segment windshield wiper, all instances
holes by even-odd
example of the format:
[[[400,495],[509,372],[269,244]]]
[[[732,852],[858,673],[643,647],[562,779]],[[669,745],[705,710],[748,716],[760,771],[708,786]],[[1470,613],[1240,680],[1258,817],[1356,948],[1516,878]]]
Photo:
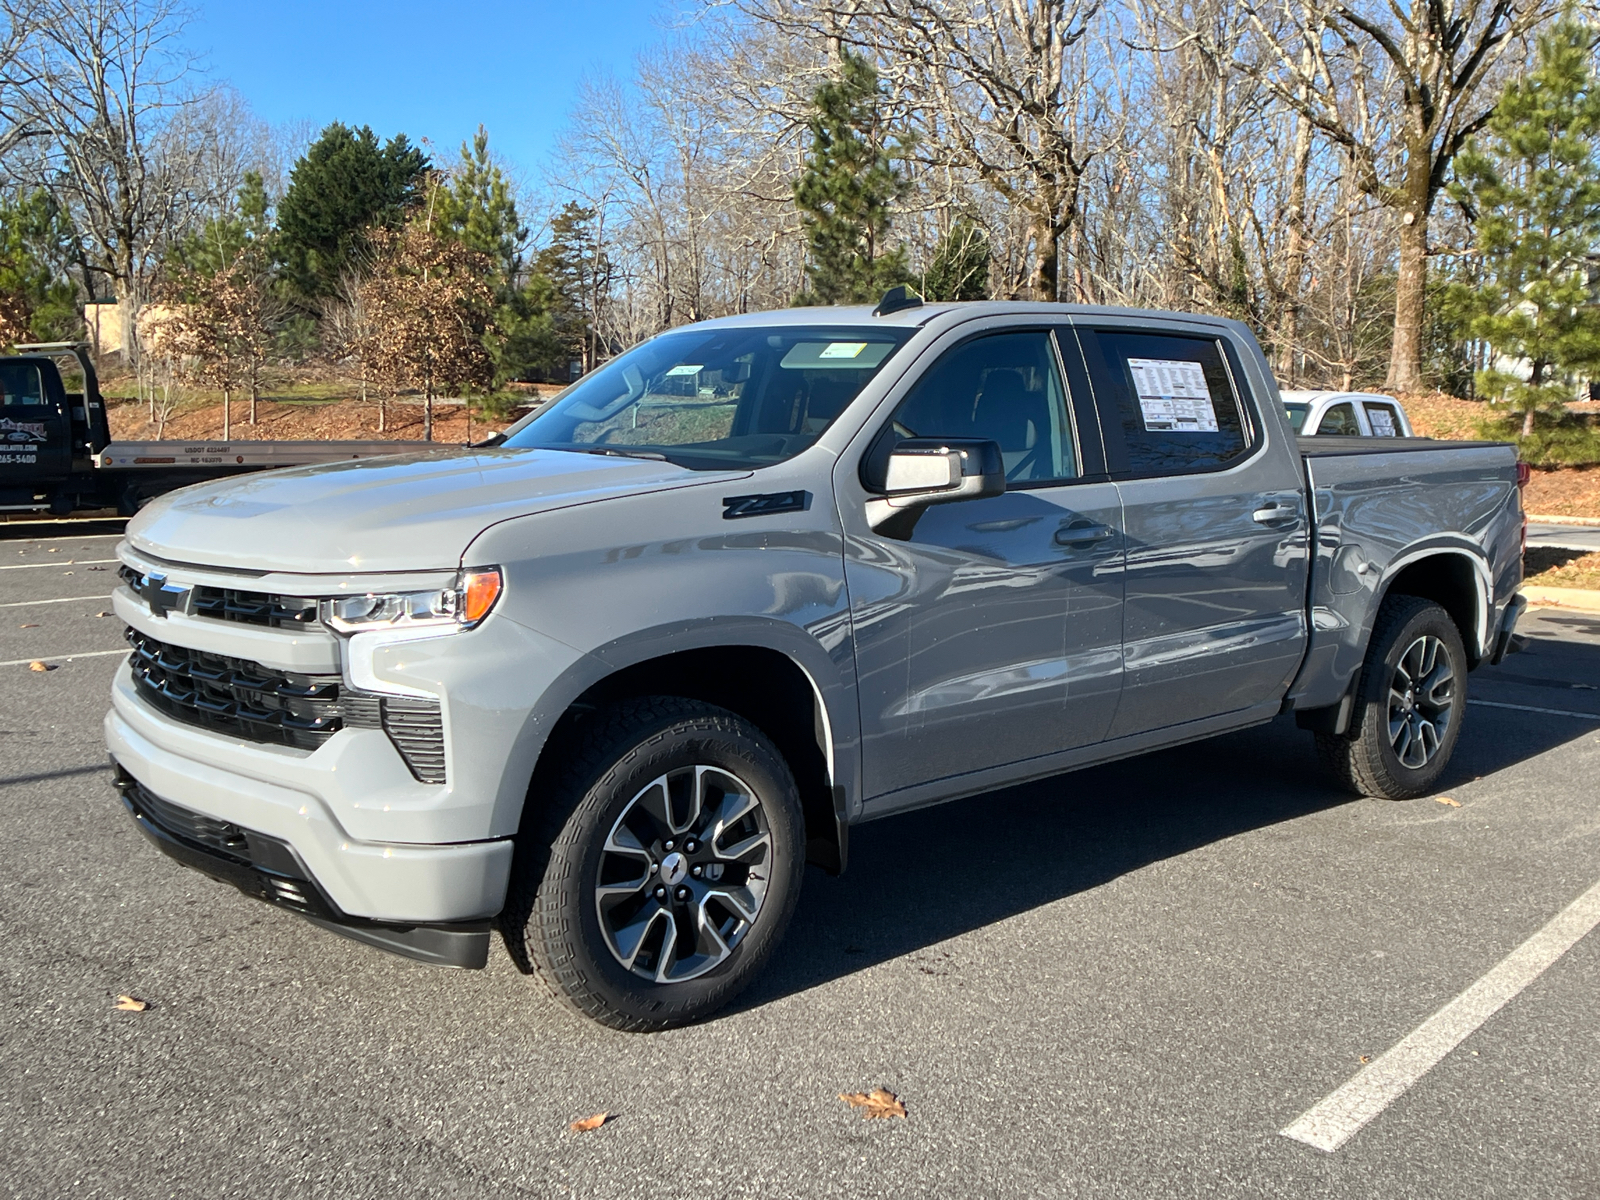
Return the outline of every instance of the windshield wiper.
[[[586,447],[570,446],[551,446],[542,448],[600,455],[634,458],[665,462],[670,461],[666,455],[657,452],[604,446]]]

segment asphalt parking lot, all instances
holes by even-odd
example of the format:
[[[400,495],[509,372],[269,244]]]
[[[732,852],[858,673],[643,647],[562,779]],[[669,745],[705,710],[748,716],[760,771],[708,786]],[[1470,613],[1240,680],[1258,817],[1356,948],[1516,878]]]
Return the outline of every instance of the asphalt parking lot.
[[[1600,1197],[1600,933],[1580,936],[1331,1153],[1281,1132],[1463,994],[1600,881],[1600,618],[1541,609],[1524,622],[1528,651],[1473,676],[1464,736],[1440,797],[1395,804],[1340,795],[1317,777],[1308,738],[1288,722],[857,828],[845,877],[809,872],[796,921],[770,972],[729,1011],[703,1026],[650,1036],[615,1034],[566,1014],[496,948],[486,972],[453,973],[406,962],[328,934],[170,863],[140,838],[111,792],[100,727],[122,632],[110,609],[112,526],[0,527],[1,928],[0,1193],[15,1196],[639,1197],[938,1196],[1009,1197]],[[908,1118],[865,1121],[836,1096],[883,1085],[903,1097]],[[568,1122],[604,1110],[616,1116],[595,1132],[570,1133]],[[119,992],[151,1002],[143,1013],[113,1011]]]

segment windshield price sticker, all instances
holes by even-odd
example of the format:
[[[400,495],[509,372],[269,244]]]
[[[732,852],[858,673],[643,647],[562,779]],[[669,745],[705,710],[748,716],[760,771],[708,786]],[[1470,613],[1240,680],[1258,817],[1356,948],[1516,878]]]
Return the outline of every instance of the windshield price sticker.
[[[858,357],[867,346],[867,342],[832,342],[818,353],[818,359],[853,359]]]
[[[1397,429],[1392,413],[1384,407],[1368,407],[1367,413],[1374,435],[1382,437],[1397,437]]]
[[[703,369],[703,364],[682,364],[673,367],[665,372],[665,377],[698,375]]]
[[[1127,363],[1134,382],[1146,430],[1156,432],[1215,433],[1219,428],[1202,364],[1190,361],[1129,358]]]

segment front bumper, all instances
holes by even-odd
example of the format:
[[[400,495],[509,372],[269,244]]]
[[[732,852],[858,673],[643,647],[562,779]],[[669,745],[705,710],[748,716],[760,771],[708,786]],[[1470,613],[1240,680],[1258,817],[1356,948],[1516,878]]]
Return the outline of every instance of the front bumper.
[[[294,911],[316,924],[353,939],[410,958],[440,966],[480,969],[486,965],[490,932],[490,920],[429,924],[399,924],[364,920],[347,915],[328,896],[293,848],[286,842],[184,809],[151,792],[119,764],[115,769],[114,784],[141,833],[174,860],[237,888],[247,895]]]
[[[114,685],[114,706],[105,718],[106,742],[116,764],[158,797],[212,819],[227,822],[290,845],[328,899],[343,914],[369,920],[398,923],[439,923],[491,918],[503,905],[513,852],[510,838],[439,844],[424,844],[356,839],[343,827],[318,789],[309,758],[289,750],[240,744],[179,724],[141,705],[134,696],[128,669],[123,666]],[[353,753],[334,761],[323,775],[351,774],[350,783],[373,782],[382,766],[402,777],[405,771],[378,731],[358,731],[381,751],[368,758],[355,752],[363,736],[341,734]]]

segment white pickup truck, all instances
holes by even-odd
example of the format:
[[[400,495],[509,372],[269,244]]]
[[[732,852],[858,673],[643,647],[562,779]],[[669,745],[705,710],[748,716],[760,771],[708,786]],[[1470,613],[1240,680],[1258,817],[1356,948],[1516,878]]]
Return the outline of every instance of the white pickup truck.
[[[1300,436],[1362,436],[1411,438],[1414,434],[1403,407],[1395,397],[1374,393],[1304,390],[1285,390],[1281,394],[1291,427]]]

